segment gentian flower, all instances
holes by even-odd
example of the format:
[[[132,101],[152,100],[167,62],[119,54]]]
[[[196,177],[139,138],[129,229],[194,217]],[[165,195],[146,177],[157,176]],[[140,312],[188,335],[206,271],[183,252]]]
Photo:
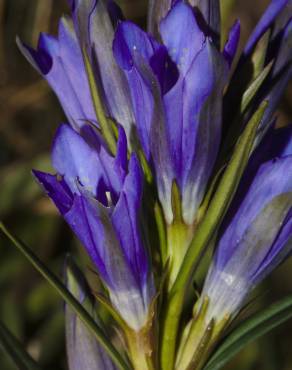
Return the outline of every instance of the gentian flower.
[[[67,304],[65,310],[66,338],[67,357],[69,370],[80,370],[78,369],[89,370],[97,369],[100,370],[115,370],[116,366],[112,362],[102,347],[98,344],[96,340],[83,323]],[[66,286],[71,293],[95,319],[99,324],[100,322],[97,316],[97,311],[90,293],[90,289],[85,279],[75,264],[71,261],[66,264]]]
[[[138,134],[147,159],[152,160],[156,173],[158,191],[167,223],[171,224],[174,218],[171,195],[174,182],[178,186],[181,198],[182,216],[184,222],[189,225],[193,224],[217,155],[220,141],[221,123],[222,95],[227,76],[227,64],[210,37],[206,36],[200,27],[191,6],[178,0],[160,24],[159,29],[163,44],[159,44],[149,35],[130,22],[119,23],[115,36],[113,47],[116,60],[127,76],[131,92]]]
[[[67,125],[62,125],[56,135],[52,151],[52,160],[57,176],[35,171],[34,175],[43,186],[67,222],[85,247],[109,292],[111,302],[128,326],[135,331],[139,331],[147,322],[149,311],[149,306],[154,294],[154,290],[147,253],[142,240],[139,214],[141,207],[143,179],[141,168],[134,153],[128,163],[127,156],[127,144],[124,131],[120,129],[116,158],[112,157],[99,143],[98,138],[90,127],[87,131],[87,140]]]
[[[221,134],[223,90],[228,78],[228,62],[218,49],[208,29],[202,29],[193,8],[183,1],[177,1],[159,24],[159,32],[163,43],[157,42],[152,35],[146,33],[130,22],[120,22],[117,28],[113,44],[113,49],[116,60],[127,76],[131,94],[138,137],[146,157],[154,171],[159,197],[167,224],[168,254],[170,261],[170,286],[175,279],[186,251],[193,236],[198,217],[198,210],[206,191],[207,186],[218,152]],[[236,50],[237,43],[233,41],[233,46]]]
[[[188,2],[196,11],[200,13],[201,18],[204,22],[209,34],[212,34],[213,39],[219,42],[220,32],[220,5],[219,0],[189,0]],[[158,1],[154,0],[149,0],[148,21],[148,32],[151,33],[157,37],[159,36],[159,25],[162,19],[165,17],[176,1],[174,0],[162,0]]]
[[[88,54],[94,68],[101,101],[106,114],[124,127],[129,138],[131,127],[134,121],[126,78],[115,62],[112,52],[112,42],[114,35],[114,25],[119,14],[112,1],[102,0],[87,0],[85,1],[70,1],[72,13],[72,18],[66,17],[60,18],[58,38],[42,33],[40,35],[38,45],[36,50],[18,40],[18,44],[25,57],[48,82],[58,97],[70,124],[78,131],[87,121],[99,125],[94,108],[83,54],[85,50]]]
[[[55,137],[52,152],[52,161],[57,175],[34,171],[35,175],[85,248],[98,272],[111,302],[111,311],[121,329],[133,368],[143,370],[158,368],[183,370],[192,368],[201,369],[215,343],[229,322],[237,316],[252,289],[291,253],[292,213],[292,126],[275,130],[275,111],[280,98],[291,76],[292,9],[290,0],[272,0],[249,39],[232,73],[240,35],[240,22],[235,21],[221,50],[220,0],[149,0],[148,33],[129,21],[123,21],[119,8],[110,0],[69,0],[72,16],[61,19],[57,38],[42,33],[36,50],[19,41],[19,46],[26,57],[51,85],[62,105],[70,125],[61,125]],[[76,317],[67,307],[67,338],[70,369],[88,367],[113,368],[112,364]],[[144,178],[138,158],[152,173],[147,184],[150,197],[147,210],[151,216],[155,204],[156,225],[153,241],[161,240],[160,253],[154,253],[155,271],[166,269],[165,294],[157,294],[162,304],[162,315],[156,315],[155,290],[144,229],[141,217]],[[195,316],[187,326],[181,319],[186,293],[195,268],[214,233],[218,232],[216,249],[202,292],[194,308]],[[157,318],[161,318],[160,365],[155,352]],[[260,121],[256,121],[266,100],[268,105]],[[69,288],[83,304],[83,298],[71,286],[68,278]],[[249,157],[249,163],[237,189],[239,178]],[[215,162],[222,171],[222,180],[214,170]],[[244,127],[249,120],[251,124],[245,132]],[[221,141],[222,131],[228,135]],[[84,357],[84,351],[89,351],[88,359]],[[228,181],[227,191],[221,190]],[[183,335],[178,335],[181,326]]]
[[[269,273],[276,267],[290,254],[292,246],[291,242],[292,224],[292,126],[270,131],[268,136],[254,154],[223,226],[222,235],[216,249],[214,258],[203,289],[202,297],[209,297],[209,304],[206,319],[208,323],[212,318],[219,323],[226,315],[233,317],[237,314],[250,291]]]
[[[192,361],[204,362],[204,353],[200,352],[201,359],[196,357],[196,351],[200,346],[206,333],[210,332],[207,346],[214,346],[218,338],[239,312],[251,291],[274,269],[291,254],[292,246],[291,240],[292,230],[292,124],[288,127],[283,129],[270,129],[269,134],[252,157],[230,209],[220,231],[219,241],[203,287],[202,293],[194,308],[194,316],[186,331],[186,340],[180,351],[177,362],[182,370],[187,369]]]

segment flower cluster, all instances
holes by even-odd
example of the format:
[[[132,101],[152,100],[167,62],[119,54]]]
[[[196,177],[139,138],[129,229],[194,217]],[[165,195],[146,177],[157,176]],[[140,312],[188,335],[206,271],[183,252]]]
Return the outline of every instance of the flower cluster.
[[[292,126],[276,129],[275,110],[292,73],[292,6],[290,0],[272,0],[247,42],[236,66],[235,62],[240,36],[240,22],[236,21],[230,31],[226,42],[222,43],[219,0],[150,0],[147,33],[130,21],[124,21],[120,9],[111,0],[70,0],[72,16],[60,19],[58,38],[42,33],[36,50],[18,40],[18,44],[24,55],[48,82],[59,99],[68,121],[57,130],[52,147],[52,162],[56,175],[33,171],[36,177],[85,248],[98,272],[103,285],[100,289],[108,296],[112,309],[120,319],[130,360],[135,369],[201,369],[210,351],[228,324],[238,314],[251,290],[291,253],[292,215]],[[109,369],[115,366],[68,308],[68,353],[70,369]],[[178,327],[188,286],[195,276],[194,272],[211,239],[215,242],[215,252],[200,296],[187,326],[179,333]],[[193,240],[207,230],[212,201],[225,195],[219,185],[236,164],[231,181],[233,185],[224,204],[230,205],[228,210],[220,212],[205,244],[199,251]],[[181,287],[181,302],[173,313],[172,300],[185,273],[186,261],[194,255],[193,267]],[[251,124],[254,128],[247,145],[239,144]],[[203,341],[205,347],[198,360],[196,353]],[[211,328],[213,332],[207,343],[203,336]],[[78,292],[83,289],[77,284],[76,297],[82,302]],[[79,349],[83,347],[89,352],[86,356]],[[176,324],[168,325],[174,316]],[[233,159],[242,155],[235,165]],[[162,344],[158,350],[155,343]]]

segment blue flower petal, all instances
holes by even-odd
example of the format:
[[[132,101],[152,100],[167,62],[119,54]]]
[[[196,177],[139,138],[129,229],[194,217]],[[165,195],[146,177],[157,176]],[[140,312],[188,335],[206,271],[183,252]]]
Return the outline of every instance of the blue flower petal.
[[[244,240],[249,229],[255,220],[261,212],[273,199],[282,194],[292,192],[292,157],[289,156],[270,161],[262,165],[259,169],[246,195],[237,211],[230,220],[229,224],[226,228],[218,246],[216,256],[216,264],[219,269],[223,269],[225,265],[234,253],[235,253],[241,242],[244,246]],[[261,238],[263,233],[274,225],[275,221],[271,215],[262,223],[262,229],[257,229],[257,238]],[[292,206],[290,202],[290,207]]]
[[[261,37],[273,23],[278,15],[282,10],[288,2],[290,0],[271,0],[270,4],[263,15],[260,20],[257,24],[254,30],[249,38],[244,50],[244,56],[245,58],[250,54],[257,43]]]
[[[166,46],[169,54],[178,67],[181,74],[185,75],[193,62],[195,56],[199,53],[203,46],[205,39],[205,35],[200,29],[196,21],[192,8],[188,5],[181,1],[178,1],[160,24],[160,31],[163,42]]]
[[[133,329],[138,330],[146,323],[150,298],[149,296],[146,303],[143,294],[144,286],[139,286],[131,268],[128,264],[124,252],[119,243],[117,233],[113,224],[111,221],[109,209],[105,207],[90,196],[85,190],[81,195],[75,195],[72,208],[66,213],[64,217],[84,246],[92,260],[97,267],[101,277],[109,289],[110,298],[115,307],[125,320]],[[148,281],[144,284],[148,285]]]
[[[114,58],[112,50],[112,44],[114,36],[114,28],[110,16],[108,6],[110,2],[91,0],[82,0],[76,6],[73,16],[76,32],[79,37],[79,41],[82,46],[86,48],[92,65],[96,67],[96,76],[100,77],[102,96],[104,93],[104,104],[108,111],[109,116],[115,119],[121,125],[125,128],[128,137],[130,137],[132,126],[134,121],[129,91],[127,81],[123,71],[118,66]]]
[[[220,0],[190,0],[190,4],[198,8],[203,16],[206,27],[206,32],[212,39],[215,44],[219,49],[220,43],[221,20],[220,11]]]
[[[131,267],[135,277],[140,286],[144,285],[147,279],[148,271],[148,258],[146,252],[143,247],[141,236],[139,210],[141,209],[142,199],[142,171],[135,155],[132,156],[129,162],[129,172],[125,179],[125,181],[118,201],[114,209],[112,216],[112,221],[116,231],[120,244]]]
[[[63,179],[59,179],[55,176],[50,174],[35,170],[33,170],[33,174],[45,190],[49,197],[52,199],[62,215],[68,212],[72,205],[73,201],[73,195],[66,183]]]
[[[269,124],[272,120],[272,117],[277,107],[285,89],[287,86],[292,76],[292,32],[292,20],[290,20],[284,28],[282,36],[277,42],[279,43],[279,48],[276,56],[275,57],[275,62],[271,77],[268,81],[265,87],[264,91],[268,90],[269,92],[265,98],[269,103],[268,105],[261,123],[262,127],[267,128]]]
[[[63,124],[59,128],[55,136],[52,152],[52,159],[53,165],[57,172],[62,175],[73,193],[79,194],[78,183],[87,188],[95,196],[97,196],[98,186],[103,176],[104,178],[104,170],[100,162],[98,154],[95,149],[89,146],[81,136],[77,133],[68,125]],[[107,179],[104,179],[107,184],[108,183]]]
[[[72,125],[77,129],[83,126],[86,121],[96,122],[95,114],[82,56],[78,41],[74,32],[72,25],[68,19],[63,18],[60,22],[59,27],[59,35],[57,39],[45,34],[41,34],[40,37],[37,50],[32,49],[19,41],[18,44],[23,54],[44,77],[48,82],[58,97],[68,119]]]
[[[229,32],[228,39],[224,47],[223,54],[227,61],[229,65],[229,67],[232,63],[236,53],[238,46],[240,35],[240,22],[238,19],[233,25],[230,31]]]

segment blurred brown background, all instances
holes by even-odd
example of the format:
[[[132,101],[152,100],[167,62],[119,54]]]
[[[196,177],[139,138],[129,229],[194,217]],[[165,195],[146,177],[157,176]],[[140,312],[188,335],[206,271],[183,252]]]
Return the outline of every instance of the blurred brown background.
[[[0,0],[0,217],[15,233],[28,243],[45,262],[56,272],[61,272],[65,253],[71,249],[77,250],[76,242],[54,208],[36,184],[30,173],[31,168],[50,169],[49,154],[50,144],[56,127],[64,118],[56,98],[45,83],[19,53],[14,40],[17,35],[30,44],[36,45],[39,31],[56,34],[58,20],[61,15],[69,11],[65,0]],[[66,369],[64,347],[63,304],[52,290],[13,247],[0,236],[0,317],[25,345],[33,356],[40,361],[44,369]],[[240,370],[292,370],[292,322],[288,322],[271,334],[249,346],[226,368]],[[262,286],[260,297],[255,304],[264,306],[292,291],[292,261],[290,260],[277,270]],[[242,25],[242,41],[244,41],[268,2],[267,0],[255,1],[238,0],[234,5],[224,24],[227,30],[236,17],[240,17]],[[147,5],[145,0],[121,0],[120,2],[126,16],[144,26]],[[291,85],[282,101],[279,113],[281,123],[288,122],[292,115]],[[15,369],[0,347],[0,370]],[[221,0],[229,3],[233,0]]]

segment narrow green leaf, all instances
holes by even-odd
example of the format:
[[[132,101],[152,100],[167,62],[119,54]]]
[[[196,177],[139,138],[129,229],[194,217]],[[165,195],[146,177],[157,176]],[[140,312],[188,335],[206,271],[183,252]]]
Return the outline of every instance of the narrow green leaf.
[[[28,370],[41,370],[40,366],[35,362],[23,347],[19,341],[1,321],[0,323],[0,344],[8,355],[9,355],[11,359],[14,363],[19,369]]]
[[[273,61],[271,61],[259,74],[251,83],[244,93],[242,97],[238,113],[235,116],[230,127],[224,142],[224,149],[221,153],[221,157],[223,162],[230,152],[230,149],[235,145],[235,139],[238,135],[242,129],[242,124],[244,121],[243,117],[247,111],[260,88],[267,77],[273,66]]]
[[[264,81],[268,75],[273,65],[273,61],[271,61],[255,79],[248,88],[243,95],[240,110],[242,114],[255,96]]]
[[[84,47],[83,52],[83,56],[85,65],[92,98],[95,111],[101,130],[101,131],[111,153],[114,154],[116,153],[116,143],[115,136],[113,128],[113,121],[107,118],[104,110],[98,88],[89,58],[86,50]]]
[[[194,237],[186,254],[170,294],[169,300],[166,308],[165,317],[161,356],[162,360],[162,370],[169,370],[173,368],[176,346],[176,338],[179,325],[180,317],[183,307],[185,294],[198,262],[225,214],[238,186],[241,177],[246,166],[253,147],[257,129],[268,103],[264,101],[247,125],[236,146],[232,157],[221,179],[216,192],[212,200],[204,218],[199,225]]]
[[[165,222],[163,214],[161,207],[159,203],[156,203],[154,207],[154,212],[157,228],[158,229],[159,241],[160,249],[162,264],[164,266],[166,265],[167,257],[167,248],[166,229]]]
[[[262,336],[286,321],[292,318],[292,295],[290,295],[279,302],[275,303],[268,308],[254,315],[241,324],[230,334],[228,336],[223,343],[211,358],[207,365],[205,366],[204,370],[216,370],[220,369],[245,346],[249,343]]]
[[[96,323],[86,310],[74,297],[67,289],[65,286],[45,265],[26,245],[11,234],[4,225],[0,221],[0,229],[4,234],[14,245],[28,260],[35,268],[51,285],[71,308],[72,308],[92,333],[107,352],[119,369],[124,370],[128,370],[129,368],[125,361],[105,335],[100,327]]]
[[[251,56],[251,62],[253,70],[252,76],[255,78],[260,74],[264,67],[266,60],[267,52],[269,44],[271,34],[271,30],[269,28],[263,35],[260,39],[256,45],[254,50]]]

